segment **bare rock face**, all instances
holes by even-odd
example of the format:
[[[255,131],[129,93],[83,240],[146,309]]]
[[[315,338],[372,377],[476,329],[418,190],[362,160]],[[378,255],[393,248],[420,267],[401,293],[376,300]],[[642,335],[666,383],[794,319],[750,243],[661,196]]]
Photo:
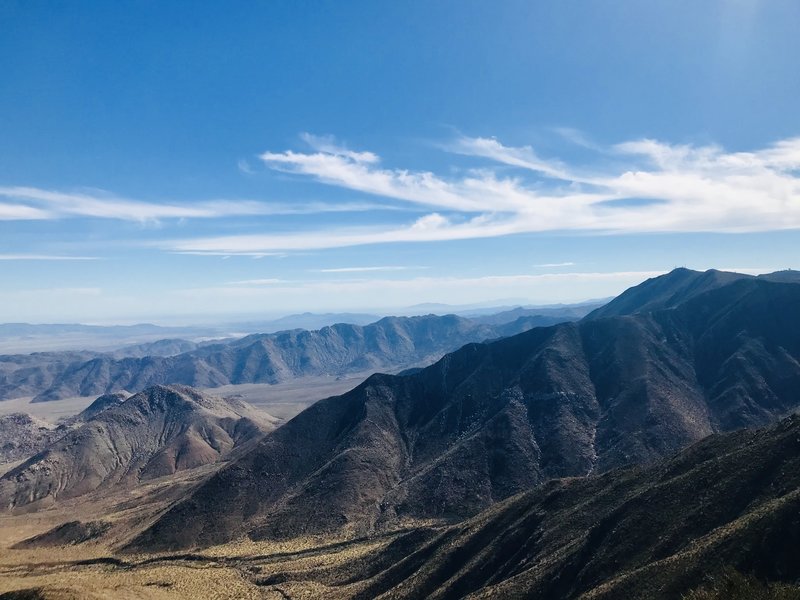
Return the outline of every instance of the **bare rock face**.
[[[375,375],[348,394],[320,401],[265,438],[243,457],[222,469],[133,541],[131,547],[143,549],[177,548],[218,543],[245,535],[255,538],[288,538],[303,534],[365,533],[419,519],[460,520],[548,479],[602,473],[621,466],[654,462],[712,433],[768,424],[800,407],[800,285],[746,278],[697,294],[673,308],[627,316],[611,317],[536,329],[492,343],[467,345],[426,369],[403,376]]]
[[[0,503],[8,509],[35,503],[37,507],[113,485],[129,485],[218,461],[224,458],[233,450],[252,443],[273,427],[267,416],[241,401],[219,399],[183,386],[154,386],[119,403],[120,398],[100,398],[94,405],[97,413],[28,460],[0,478]]]
[[[97,416],[102,412],[123,403],[131,395],[124,392],[117,392],[102,395],[93,402],[76,416],[76,421],[86,421]]]
[[[59,432],[55,431],[54,427],[44,421],[30,415],[22,413],[14,413],[0,417],[0,464],[16,461],[32,455],[38,452],[59,436]]]

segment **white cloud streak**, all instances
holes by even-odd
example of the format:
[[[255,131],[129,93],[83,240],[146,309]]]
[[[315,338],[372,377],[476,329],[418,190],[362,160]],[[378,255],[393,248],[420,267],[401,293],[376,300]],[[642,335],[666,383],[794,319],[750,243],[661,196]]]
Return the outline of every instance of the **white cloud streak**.
[[[217,256],[226,259],[234,257],[232,256],[243,257],[247,257],[255,259],[259,259],[267,257],[284,257],[288,255],[283,252],[249,252],[245,251],[232,253],[233,252],[221,252],[198,250],[189,250],[185,251],[174,251],[173,254],[193,256]]]
[[[359,212],[369,210],[393,210],[391,206],[365,202],[333,203],[314,202],[298,203],[279,203],[249,200],[208,200],[189,203],[159,203],[127,199],[100,193],[67,192],[20,186],[0,186],[0,220],[40,220],[70,217],[82,217],[143,222],[152,222],[164,219],[209,219],[229,217],[282,215],[297,215],[334,212]]]
[[[422,302],[449,302],[456,298],[465,303],[491,301],[501,297],[526,297],[533,303],[576,301],[594,297],[612,295],[644,279],[660,275],[664,271],[622,271],[618,272],[592,272],[502,275],[475,277],[416,277],[404,279],[376,278],[292,281],[267,285],[229,284],[172,291],[176,297],[191,298],[195,301],[228,306],[258,306],[268,301],[274,306],[287,306],[293,310],[320,309],[319,298],[323,298],[326,309],[356,309],[372,307],[409,306]],[[354,298],[358,298],[359,306],[354,306]]]
[[[0,254],[0,261],[85,261],[100,260],[100,257],[88,256],[53,255],[31,254]]]
[[[252,279],[228,282],[226,285],[233,286],[257,286],[274,285],[287,283],[287,281],[275,278],[266,278],[262,279]]]
[[[21,204],[14,203],[0,202],[0,221],[33,220],[43,220],[55,218],[55,214],[42,209]]]
[[[297,251],[394,242],[427,242],[479,238],[550,231],[605,233],[683,232],[716,232],[729,233],[800,229],[800,138],[785,139],[765,148],[749,152],[728,152],[718,146],[673,145],[650,139],[631,140],[602,150],[597,164],[590,173],[556,160],[541,159],[530,146],[508,147],[493,138],[459,138],[447,145],[451,151],[488,160],[491,166],[447,178],[430,172],[383,168],[376,153],[352,151],[336,145],[332,139],[304,135],[312,152],[266,152],[259,157],[270,168],[311,178],[322,183],[409,204],[428,207],[435,211],[406,225],[367,228],[302,231],[296,233],[216,237],[170,242],[170,248],[180,251],[214,252]],[[515,168],[515,176],[500,176],[491,164]]]
[[[347,273],[370,272],[385,272],[402,271],[428,269],[430,267],[418,266],[364,266],[362,267],[345,267],[321,269],[315,270],[315,272],[324,273]]]
[[[248,200],[210,200],[187,203],[159,203],[122,198],[99,192],[66,192],[19,186],[0,186],[0,220],[30,220],[75,217],[151,222],[166,219],[214,219],[236,217],[412,209],[417,215],[407,223],[366,227],[302,228],[286,233],[245,234],[159,241],[157,246],[175,253],[219,256],[244,255],[256,258],[289,252],[386,243],[438,242],[553,231],[593,233],[700,232],[730,233],[800,229],[800,138],[789,138],[750,152],[729,152],[719,146],[676,145],[649,139],[630,140],[606,148],[591,146],[598,158],[590,170],[540,155],[530,146],[508,147],[496,139],[460,136],[443,146],[451,152],[485,161],[483,169],[451,171],[445,176],[426,170],[418,171],[385,167],[374,152],[352,150],[327,137],[303,134],[310,151],[264,152],[259,158],[268,169],[292,173],[331,186],[374,196],[376,201],[279,203]],[[580,141],[580,133],[569,130],[569,136]]]
[[[516,148],[504,146],[494,138],[473,138],[461,136],[445,148],[455,153],[471,156],[487,158],[497,162],[537,172],[550,178],[569,181],[571,177],[565,166],[558,161],[547,161],[538,157],[531,146],[527,146]]]

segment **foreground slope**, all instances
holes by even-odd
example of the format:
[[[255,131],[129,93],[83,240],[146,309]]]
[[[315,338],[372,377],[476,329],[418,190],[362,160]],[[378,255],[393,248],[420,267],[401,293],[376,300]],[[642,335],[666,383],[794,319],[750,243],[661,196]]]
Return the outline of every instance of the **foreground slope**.
[[[85,421],[23,463],[0,478],[0,507],[15,508],[35,503],[37,508],[52,503],[58,499],[72,498],[111,485],[129,485],[218,461],[236,448],[252,443],[273,427],[264,414],[237,400],[224,400],[202,394],[190,388],[178,386],[154,386],[121,402],[120,396],[103,396],[87,411]]]
[[[800,537],[800,417],[794,416],[760,431],[746,430],[711,436],[675,456],[649,466],[614,471],[598,476],[557,480],[512,497],[459,524],[442,527],[420,526],[380,536],[347,540],[330,539],[220,546],[206,553],[114,556],[101,543],[59,548],[60,561],[53,563],[51,549],[35,550],[40,545],[76,543],[101,532],[104,524],[70,522],[14,546],[25,552],[7,551],[0,567],[0,591],[29,590],[29,597],[82,598],[94,593],[99,597],[325,598],[330,600],[503,598],[594,599],[610,600],[700,598],[796,600],[800,595],[797,547]],[[745,590],[761,590],[760,594],[684,594],[699,587],[726,588],[733,568],[747,575]],[[773,582],[774,593],[767,594],[758,579]]]
[[[342,597],[365,599],[551,598],[556,599],[589,598],[623,600],[631,598],[673,599],[729,567],[771,581],[796,582],[800,576],[797,548],[800,536],[800,419],[796,415],[766,429],[711,436],[674,457],[647,468],[617,470],[598,477],[556,480],[507,500],[465,522],[441,530],[415,530],[356,563],[334,569],[270,574],[269,581],[316,580],[333,587],[351,586]]]
[[[551,478],[588,475],[628,464],[652,462],[714,432],[770,423],[800,406],[800,286],[747,278],[702,294],[672,309],[647,314],[600,319],[537,329],[490,344],[470,344],[420,372],[405,376],[375,375],[348,394],[319,402],[263,440],[255,449],[217,474],[132,542],[133,549],[173,548],[220,543],[244,535],[257,539],[335,532],[364,533],[422,519],[458,520]]]

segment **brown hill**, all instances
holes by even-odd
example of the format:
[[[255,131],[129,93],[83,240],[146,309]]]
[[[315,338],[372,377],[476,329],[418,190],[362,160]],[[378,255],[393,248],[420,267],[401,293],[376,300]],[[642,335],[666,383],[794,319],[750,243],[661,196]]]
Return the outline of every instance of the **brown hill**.
[[[219,399],[182,386],[154,386],[120,403],[116,399],[102,398],[98,400],[105,408],[22,464],[0,477],[0,505],[10,508],[20,507],[33,503],[40,507],[62,498],[76,497],[106,486],[131,484],[218,461],[235,449],[254,442],[273,426],[268,417],[241,401]]]
[[[470,344],[420,372],[404,376],[376,375],[348,394],[319,402],[270,435],[245,456],[218,472],[133,542],[135,548],[173,548],[213,544],[245,535],[255,538],[282,538],[330,532],[366,533],[420,519],[458,520],[551,478],[588,475],[628,464],[652,462],[715,432],[770,423],[798,407],[800,383],[800,286],[747,278],[701,294],[671,309],[648,314],[600,319],[537,329],[490,344]]]

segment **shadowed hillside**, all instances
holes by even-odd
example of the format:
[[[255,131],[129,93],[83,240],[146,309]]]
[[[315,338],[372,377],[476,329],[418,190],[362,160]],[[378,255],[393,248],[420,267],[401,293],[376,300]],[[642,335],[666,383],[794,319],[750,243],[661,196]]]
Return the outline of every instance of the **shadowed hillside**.
[[[601,473],[618,466],[655,461],[714,432],[770,423],[796,409],[800,400],[800,286],[747,278],[696,296],[675,308],[648,314],[592,320],[537,329],[493,343],[468,345],[428,368],[406,376],[375,375],[347,395],[320,401],[265,439],[244,457],[216,474],[188,498],[169,511],[133,544],[139,548],[167,548],[214,544],[245,535],[258,539],[333,532],[364,533],[422,519],[453,521],[472,515],[500,500],[552,478]]]
[[[796,551],[800,538],[800,418],[795,416],[767,429],[712,436],[670,459],[649,467],[610,472],[602,476],[554,481],[501,503],[470,520],[438,531],[421,529],[402,536],[362,561],[335,569],[271,574],[271,581],[318,580],[329,585],[364,582],[343,597],[362,600],[373,598],[393,599],[528,598],[627,600],[631,598],[672,599],[699,587],[689,598],[725,598],[701,591],[724,586],[731,567],[760,579],[793,583],[800,577],[800,563]],[[740,578],[727,584],[731,590],[763,590],[763,598],[797,598],[797,588],[771,587],[784,593],[772,595],[758,580]],[[704,585],[716,574],[721,585]]]
[[[587,319],[643,313],[675,307],[701,294],[727,285],[735,281],[752,278],[754,276],[712,269],[704,272],[699,272],[684,268],[677,268],[667,274],[650,279],[625,291],[605,305],[596,309],[587,315]],[[757,276],[761,280],[785,283],[800,283],[800,271],[785,270]]]

